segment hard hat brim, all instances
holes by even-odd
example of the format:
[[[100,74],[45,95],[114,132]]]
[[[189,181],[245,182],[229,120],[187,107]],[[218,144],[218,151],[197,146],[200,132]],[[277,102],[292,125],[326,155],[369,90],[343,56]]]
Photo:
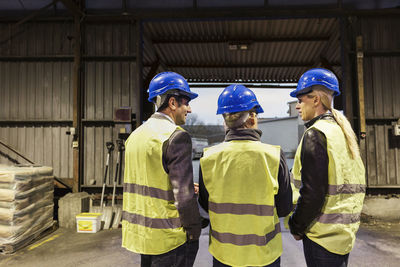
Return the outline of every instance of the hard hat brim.
[[[190,99],[191,100],[192,100],[198,97],[198,94],[193,92],[189,92],[191,93],[185,91],[181,91],[180,95],[189,97]],[[150,98],[149,96],[148,101],[152,103],[153,103],[155,98],[156,97],[152,97]],[[168,93],[168,92],[169,91],[165,92]],[[147,91],[149,91],[148,89]]]
[[[254,108],[256,109],[256,113],[258,114],[260,113],[264,113],[264,111],[262,107],[258,104],[254,105],[249,108],[249,106],[245,105],[241,106],[229,107],[230,106],[226,107],[218,108],[217,112],[216,114],[218,115],[228,113],[234,113],[239,112],[252,110]]]

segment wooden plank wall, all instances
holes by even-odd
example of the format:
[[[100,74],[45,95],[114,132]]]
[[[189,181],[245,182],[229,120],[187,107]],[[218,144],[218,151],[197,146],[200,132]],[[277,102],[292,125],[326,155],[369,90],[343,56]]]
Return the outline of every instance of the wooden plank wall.
[[[367,135],[365,145],[365,153],[364,157],[366,162],[368,187],[373,188],[400,188],[400,137],[393,136],[392,124],[400,118],[400,53],[397,52],[400,46],[400,18],[370,18],[361,20],[361,28],[364,44],[364,73],[365,95],[365,110],[367,122]]]

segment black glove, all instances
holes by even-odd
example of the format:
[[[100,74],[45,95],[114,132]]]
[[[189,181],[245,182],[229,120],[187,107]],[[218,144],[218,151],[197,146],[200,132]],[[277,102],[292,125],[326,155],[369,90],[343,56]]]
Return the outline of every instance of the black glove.
[[[186,227],[184,228],[186,232],[187,240],[188,242],[195,241],[199,240],[201,232],[201,226],[200,224],[198,225],[194,225],[190,227]]]
[[[201,227],[202,229],[207,227],[209,225],[210,221],[209,219],[202,217],[201,218]]]

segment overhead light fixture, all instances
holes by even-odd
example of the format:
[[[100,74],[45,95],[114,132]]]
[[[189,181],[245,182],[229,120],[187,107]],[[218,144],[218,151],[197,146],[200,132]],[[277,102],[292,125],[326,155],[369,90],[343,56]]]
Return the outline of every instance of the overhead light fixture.
[[[232,51],[243,50],[241,51],[245,50],[249,50],[250,44],[250,43],[234,42],[230,42],[228,45],[228,49]]]
[[[229,44],[228,46],[229,50],[233,50],[231,51],[235,50],[238,50],[238,46],[235,44]]]

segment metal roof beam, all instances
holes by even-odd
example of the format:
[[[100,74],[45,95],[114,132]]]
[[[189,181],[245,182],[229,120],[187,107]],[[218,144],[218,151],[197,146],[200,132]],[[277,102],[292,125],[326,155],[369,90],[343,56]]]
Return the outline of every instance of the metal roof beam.
[[[328,41],[330,37],[329,35],[311,36],[289,37],[285,37],[255,38],[248,39],[250,38],[239,38],[215,37],[216,38],[210,37],[206,38],[196,37],[185,38],[183,39],[167,37],[165,38],[153,38],[152,40],[154,45],[161,44],[192,44],[203,43],[201,44],[208,43],[257,43],[280,42],[315,42]]]
[[[174,63],[166,64],[168,69],[169,68],[280,68],[285,67],[283,68],[300,67],[311,67],[316,63],[314,62],[290,62],[286,63],[268,63],[248,64],[241,63],[241,64],[219,63],[214,64],[216,63],[207,64],[209,63],[201,64],[194,64],[192,63],[188,64],[178,63]],[[330,66],[340,66],[340,63],[336,62],[332,62]]]
[[[17,22],[11,27],[16,28],[20,25],[21,25],[26,22],[40,15],[40,14],[48,9],[52,6],[56,4],[59,0],[55,0],[53,1],[42,8],[33,12],[29,15],[25,17]]]
[[[269,7],[249,8],[207,8],[159,9],[129,9],[127,14],[123,15],[112,13],[108,10],[104,10],[102,14],[89,14],[86,11],[85,21],[99,21],[103,22],[112,21],[128,21],[140,19],[145,20],[195,20],[199,19],[226,20],[233,19],[231,20],[255,18],[262,19],[277,18],[281,19],[294,18],[313,18],[332,17],[355,16],[363,17],[400,16],[400,8],[377,9],[359,10],[343,8],[306,8],[303,6],[288,8],[276,7],[273,8]],[[41,18],[41,21],[64,21],[71,18],[67,16],[56,15],[58,16]],[[16,17],[1,17],[0,20],[6,22],[15,21]],[[67,2],[72,0],[63,0]]]
[[[85,16],[85,14],[74,1],[70,0],[60,0],[63,4],[69,11],[73,13],[74,16],[79,16],[77,17],[84,16]]]
[[[276,7],[267,6],[269,7],[247,8],[204,8],[164,9],[136,9],[129,12],[135,17],[138,17],[142,19],[170,19],[174,20],[179,19],[218,18],[226,19],[229,18],[242,18],[257,17],[266,19],[269,18],[290,18],[301,17],[305,18],[318,17],[330,17],[353,16],[396,16],[400,15],[400,9],[394,8],[382,9],[359,10],[343,8],[331,8],[327,7],[305,8],[305,6],[299,6],[288,8]]]
[[[259,88],[280,89],[290,89],[296,87],[296,86],[288,84],[286,85],[287,84],[272,85],[257,83],[258,82],[253,83],[240,81],[240,85],[241,84],[248,87],[255,88]],[[226,87],[230,85],[234,82],[238,82],[238,80],[231,79],[233,80],[227,81],[216,82],[213,84],[209,84],[213,82],[208,82],[207,84],[203,84],[199,83],[193,84],[189,81],[189,84],[190,88],[222,88]]]

